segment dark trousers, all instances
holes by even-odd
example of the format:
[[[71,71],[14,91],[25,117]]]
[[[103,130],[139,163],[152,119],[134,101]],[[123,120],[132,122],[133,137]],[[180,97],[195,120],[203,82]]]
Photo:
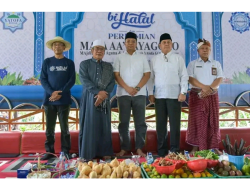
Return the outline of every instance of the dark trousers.
[[[134,97],[128,96],[124,96],[118,97],[119,117],[119,124],[118,128],[119,132],[121,147],[122,150],[126,150],[127,151],[131,150],[131,145],[129,128],[131,112],[131,107],[132,109],[133,117],[135,125],[135,134],[136,132],[135,141],[135,146],[136,150],[138,149],[142,149],[145,144],[145,140],[147,128],[145,121],[146,100],[146,96],[140,96],[135,96]]]
[[[170,128],[170,151],[173,152],[179,152],[180,150],[180,129],[181,109],[181,102],[178,102],[178,99],[155,99],[156,124],[157,138],[157,143],[158,155],[162,157],[163,157],[168,154],[168,147],[167,143],[168,131],[167,124],[168,118],[169,116]]]
[[[70,110],[70,105],[46,105],[45,107],[44,105],[46,120],[46,137],[45,146],[46,152],[56,153],[55,152],[54,148],[55,138],[55,128],[57,116],[58,115],[59,120],[60,124],[61,134],[61,151],[68,154],[70,150],[71,146],[71,141],[68,124],[68,118]]]

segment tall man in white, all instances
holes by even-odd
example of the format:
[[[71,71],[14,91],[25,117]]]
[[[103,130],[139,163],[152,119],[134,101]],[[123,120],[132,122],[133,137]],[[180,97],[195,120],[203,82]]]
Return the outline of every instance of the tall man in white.
[[[160,40],[159,47],[161,49],[161,53],[153,57],[150,64],[151,72],[151,76],[148,82],[148,88],[149,100],[151,103],[155,103],[156,119],[157,141],[158,145],[157,146],[159,156],[163,157],[168,154],[168,149],[172,152],[180,152],[180,131],[181,109],[181,105],[184,100],[185,102],[188,85],[188,76],[184,60],[180,55],[176,54],[172,51],[172,41],[171,36],[167,33],[165,33],[160,36]],[[167,145],[167,141],[168,131],[167,126],[168,116],[170,123],[170,149]],[[154,87],[155,85],[155,93],[153,93]]]
[[[138,155],[143,156],[147,156],[142,151],[142,149],[145,144],[145,139],[147,128],[145,121],[146,99],[146,84],[150,76],[150,68],[146,56],[139,54],[136,50],[137,42],[137,38],[136,33],[128,32],[125,37],[126,52],[117,56],[114,63],[114,70],[115,78],[118,84],[116,94],[118,98],[119,116],[120,123],[118,127],[120,138],[121,146],[121,150],[116,156],[122,156],[131,149],[130,135],[129,130],[130,117],[132,108],[135,125],[136,139],[135,146]]]

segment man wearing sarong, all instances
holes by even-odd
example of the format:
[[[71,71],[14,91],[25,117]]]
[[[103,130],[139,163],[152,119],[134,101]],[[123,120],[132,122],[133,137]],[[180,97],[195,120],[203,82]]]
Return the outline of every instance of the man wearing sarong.
[[[199,39],[197,47],[200,58],[189,63],[187,69],[189,76],[189,81],[191,89],[189,99],[189,110],[188,127],[186,135],[186,142],[194,147],[190,153],[190,155],[194,154],[198,149],[201,150],[214,149],[216,153],[220,154],[221,152],[218,150],[221,139],[219,127],[219,109],[218,90],[219,86],[222,81],[223,77],[223,72],[221,66],[221,64],[217,61],[210,59],[209,56],[211,52],[211,47],[210,42],[204,39],[203,40]]]
[[[137,42],[137,38],[136,34],[132,32],[128,32],[125,37],[126,52],[117,56],[114,62],[114,68],[115,78],[117,82],[117,89],[116,94],[118,98],[119,116],[119,122],[120,122],[118,127],[121,145],[121,150],[116,156],[122,156],[131,149],[131,145],[129,129],[130,118],[132,109],[134,118],[136,139],[135,146],[138,155],[142,156],[146,156],[142,149],[145,144],[145,140],[147,128],[145,121],[146,99],[146,84],[150,76],[150,68],[146,56],[136,51]]]
[[[172,37],[167,33],[165,33],[160,36],[159,48],[161,49],[161,53],[153,57],[150,63],[151,71],[151,75],[147,85],[148,85],[149,102],[155,103],[156,121],[157,141],[157,145],[158,155],[162,157],[168,154],[168,150],[175,153],[180,152],[180,130],[181,110],[181,106],[182,102],[186,100],[186,95],[188,87],[188,76],[187,71],[184,60],[180,55],[173,52],[172,49]],[[167,142],[168,134],[168,128],[167,126],[168,118],[169,116],[170,128],[170,146],[169,148]],[[155,92],[153,92],[154,86],[155,88]]]
[[[79,144],[79,157],[86,160],[91,160],[94,158],[110,159],[113,154],[111,131],[111,115],[110,98],[110,94],[114,88],[115,82],[113,71],[113,68],[111,64],[102,60],[104,56],[105,52],[105,43],[101,40],[94,40],[91,51],[93,56],[92,58],[81,62],[80,65],[79,74],[80,80],[83,86],[83,89],[80,106],[80,121]]]

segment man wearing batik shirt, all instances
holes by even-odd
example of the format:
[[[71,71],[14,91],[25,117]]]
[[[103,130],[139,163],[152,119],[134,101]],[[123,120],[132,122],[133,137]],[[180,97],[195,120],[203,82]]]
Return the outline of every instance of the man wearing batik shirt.
[[[165,33],[160,36],[160,40],[159,47],[161,49],[161,53],[153,57],[150,64],[151,70],[151,76],[147,84],[148,88],[149,100],[151,103],[155,103],[156,120],[157,142],[158,155],[162,157],[168,154],[168,150],[176,153],[180,151],[180,129],[181,109],[181,105],[184,100],[185,102],[188,85],[188,76],[184,60],[180,55],[176,54],[172,51],[172,37],[167,33]],[[170,123],[170,148],[167,144],[168,131],[167,126],[168,116]],[[155,92],[153,93],[154,85],[155,87]]]
[[[194,147],[190,154],[194,154],[198,150],[215,149],[216,153],[220,154],[219,150],[218,150],[221,139],[219,127],[219,106],[218,93],[217,93],[219,86],[222,81],[223,77],[223,72],[221,66],[221,64],[217,61],[210,59],[209,56],[211,52],[211,46],[209,41],[199,39],[197,47],[200,57],[196,60],[189,63],[187,69],[189,76],[189,81],[191,89],[189,99],[189,112],[188,127],[186,135],[186,142]]]

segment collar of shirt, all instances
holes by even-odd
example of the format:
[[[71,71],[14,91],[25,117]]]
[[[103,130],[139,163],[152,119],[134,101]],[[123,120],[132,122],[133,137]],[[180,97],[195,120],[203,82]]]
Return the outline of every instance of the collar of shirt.
[[[92,61],[97,62],[99,61],[97,60],[92,57]],[[103,62],[102,61],[101,59],[99,63]]]
[[[172,49],[170,52],[166,54],[167,57],[171,55],[172,53]],[[164,56],[165,54],[161,52],[161,55]]]
[[[204,62],[199,56],[198,61],[200,62],[202,62],[207,63],[205,62]],[[211,62],[211,59],[209,57],[207,62]]]
[[[161,54],[160,54],[163,60],[164,59],[165,60],[164,56],[165,57],[166,56],[169,61],[169,57],[170,57],[172,53],[172,49],[171,51],[166,54],[165,56],[165,54],[161,52]]]
[[[135,53],[135,55],[139,53],[136,51],[131,55],[134,55]],[[126,54],[130,55],[126,50],[125,53]]]

